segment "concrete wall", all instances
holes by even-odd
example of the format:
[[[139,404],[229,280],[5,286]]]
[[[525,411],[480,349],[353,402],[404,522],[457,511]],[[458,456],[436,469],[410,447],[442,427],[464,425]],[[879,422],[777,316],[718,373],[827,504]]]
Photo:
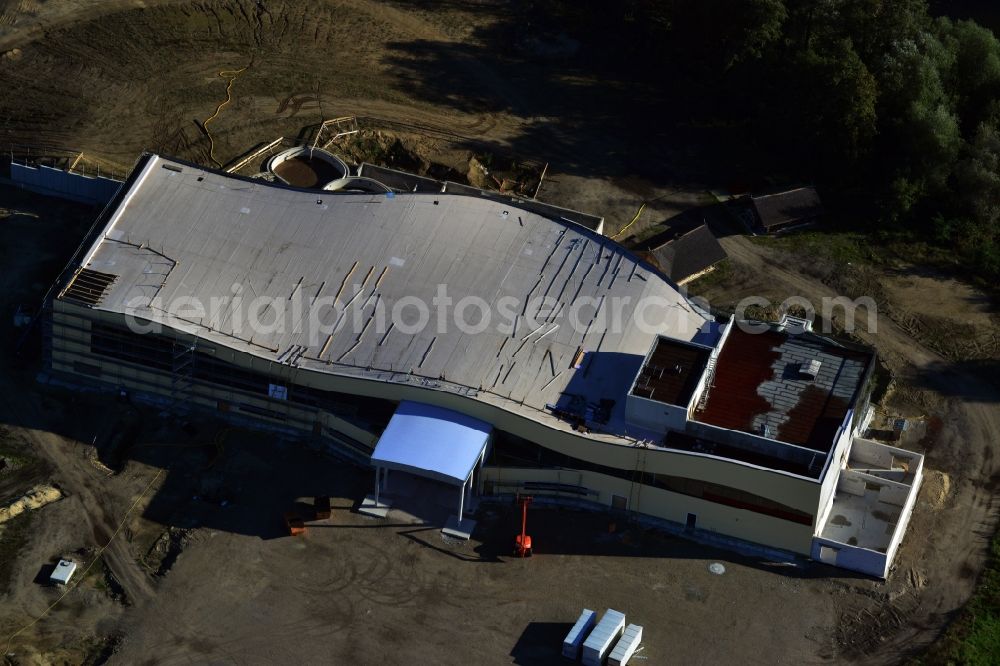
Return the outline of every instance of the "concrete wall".
[[[815,537],[810,555],[813,560],[825,562],[832,565],[884,579],[888,574],[890,559],[886,554],[875,551],[848,545],[820,537]],[[824,558],[822,546],[835,550],[835,554],[833,560]]]
[[[710,388],[710,381],[714,378],[715,366],[723,348],[728,338],[734,327],[735,316],[731,314],[728,322],[722,325],[719,337],[710,354],[709,359],[689,402],[687,412],[689,420],[693,420],[695,410],[702,396],[707,388]]]
[[[626,421],[638,426],[655,430],[666,430],[683,431],[687,420],[687,408],[668,404],[647,398],[630,394],[626,398]]]
[[[888,568],[892,563],[905,535],[922,482],[922,456],[921,463],[918,469],[913,483],[911,487],[911,491],[908,495],[902,509],[892,541],[887,551],[887,567],[884,576],[888,576]]]
[[[854,467],[860,467],[864,466],[871,469],[877,469],[888,470],[893,469],[893,464],[902,462],[906,464],[908,472],[914,472],[918,467],[922,467],[922,456],[913,452],[861,438],[856,438],[850,454],[850,458]]]
[[[688,421],[686,427],[687,434],[707,440],[725,444],[764,455],[775,457],[806,466],[813,464],[818,466],[818,462],[825,459],[826,454],[801,447],[741,431],[732,430],[697,421]]]
[[[109,178],[86,176],[47,166],[39,166],[35,167],[11,163],[11,180],[25,189],[47,195],[87,204],[104,205],[110,201],[123,183]]]
[[[590,471],[572,471],[551,469],[486,467],[483,471],[483,479],[501,484],[512,484],[528,482],[542,482],[578,485],[596,491],[596,495],[580,497],[612,507],[612,496],[627,497],[627,508],[646,515],[684,525],[690,512],[697,517],[696,528],[809,556],[813,536],[812,527],[649,486],[638,487],[627,480]]]
[[[819,503],[819,508],[815,525],[818,533],[824,524],[831,509],[841,471],[846,465],[852,447],[853,437],[851,426],[853,411],[849,409],[836,436],[835,444],[825,466]]]
[[[331,165],[341,172],[341,178],[350,175],[350,170],[347,164],[342,160],[336,156],[322,149],[312,149],[306,146],[296,146],[280,152],[274,155],[267,160],[265,168],[273,174],[280,181],[287,184],[287,182],[275,173],[275,169],[281,164],[289,159],[302,158],[307,158],[321,160]]]
[[[836,550],[835,560],[831,564],[880,578],[887,577],[899,547],[905,535],[922,482],[922,467],[923,457],[918,454],[909,454],[917,457],[913,470],[914,482],[909,485],[854,471],[849,471],[839,475],[838,492],[864,496],[867,483],[879,485],[879,501],[899,506],[901,510],[896,525],[885,553],[849,545],[819,536],[815,537],[810,557],[820,561],[822,557],[822,546]]]

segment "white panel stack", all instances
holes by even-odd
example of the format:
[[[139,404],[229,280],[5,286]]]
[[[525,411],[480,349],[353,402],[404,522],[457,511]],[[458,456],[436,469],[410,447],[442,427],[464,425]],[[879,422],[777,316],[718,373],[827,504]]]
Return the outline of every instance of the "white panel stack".
[[[589,609],[584,609],[576,622],[563,641],[562,656],[575,660],[579,658],[582,644],[596,622],[596,612]]]
[[[629,624],[621,638],[616,644],[609,657],[609,666],[625,666],[629,660],[638,648],[641,642],[643,627],[633,624]]]
[[[586,666],[600,666],[616,639],[622,634],[625,624],[625,614],[609,608],[583,645],[582,656],[582,663]]]

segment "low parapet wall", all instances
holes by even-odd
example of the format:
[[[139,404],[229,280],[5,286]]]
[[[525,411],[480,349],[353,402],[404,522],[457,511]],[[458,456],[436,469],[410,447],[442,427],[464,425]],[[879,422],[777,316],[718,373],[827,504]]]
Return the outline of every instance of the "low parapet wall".
[[[87,176],[44,165],[30,166],[12,162],[10,166],[12,181],[22,188],[42,194],[91,205],[105,205],[113,198],[122,184],[122,181],[96,176]]]

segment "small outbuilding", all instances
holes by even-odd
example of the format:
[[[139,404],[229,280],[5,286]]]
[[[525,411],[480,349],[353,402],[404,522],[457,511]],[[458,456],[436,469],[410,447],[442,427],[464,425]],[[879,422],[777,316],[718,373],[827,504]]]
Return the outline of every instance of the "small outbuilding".
[[[50,576],[50,582],[55,584],[62,585],[67,585],[76,570],[77,564],[71,560],[60,559]]]
[[[642,257],[656,266],[676,284],[682,285],[712,271],[718,263],[728,256],[709,226],[703,222],[681,222],[673,225],[664,232],[642,243],[639,249]]]
[[[755,231],[759,233],[773,233],[816,221],[824,211],[816,188],[808,186],[764,195],[751,196],[751,206],[753,210]]]

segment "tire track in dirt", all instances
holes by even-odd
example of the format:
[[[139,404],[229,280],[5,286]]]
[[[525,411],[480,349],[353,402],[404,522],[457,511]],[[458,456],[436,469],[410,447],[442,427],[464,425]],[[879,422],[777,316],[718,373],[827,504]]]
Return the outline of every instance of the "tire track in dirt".
[[[240,65],[251,55],[261,55],[257,65],[248,75],[265,77],[251,85],[288,85],[282,80],[316,79],[304,87],[336,101],[337,115],[367,112],[363,105],[345,104],[341,100],[395,98],[401,105],[385,100],[389,118],[443,126],[497,140],[516,133],[521,123],[508,117],[501,123],[494,114],[468,114],[402,98],[397,84],[380,61],[388,42],[406,39],[447,42],[450,38],[429,22],[397,9],[372,2],[343,5],[336,3],[253,3],[249,0],[203,2],[172,7],[177,2],[149,2],[145,10],[123,11],[130,3],[109,3],[109,10],[96,15],[91,4],[79,0],[78,9],[48,20],[41,36],[30,31],[20,33],[27,55],[15,65],[0,65],[0,82],[23,94],[0,102],[0,117],[10,118],[4,140],[26,145],[53,144],[131,162],[141,148],[163,145],[164,128],[173,124],[179,129],[206,115],[218,94],[207,82],[209,72],[230,64],[234,53],[242,54]],[[296,131],[289,122],[264,122],[250,109],[232,108],[213,134],[228,143],[223,150],[241,152],[258,140],[264,123],[291,137]],[[517,90],[479,62],[458,64],[516,103]],[[172,142],[190,158],[200,156],[202,136],[196,132],[186,140]],[[333,39],[339,59],[357,64],[336,66],[326,52]],[[362,31],[350,48],[343,39],[345,29]],[[360,71],[373,67],[382,74],[361,77]],[[355,93],[360,84],[367,94],[343,95],[344,90]],[[349,29],[343,23],[350,16]]]
[[[86,520],[92,530],[96,542],[92,546],[99,547],[107,543],[114,533],[121,516],[113,515],[109,510],[109,498],[100,491],[101,483],[95,476],[94,469],[80,457],[68,455],[66,451],[67,442],[55,434],[38,430],[28,430],[26,434],[55,467],[61,486],[81,502],[85,510]],[[137,604],[151,600],[155,593],[151,576],[142,569],[130,551],[127,543],[120,534],[103,553],[106,564],[121,584],[130,600]]]

